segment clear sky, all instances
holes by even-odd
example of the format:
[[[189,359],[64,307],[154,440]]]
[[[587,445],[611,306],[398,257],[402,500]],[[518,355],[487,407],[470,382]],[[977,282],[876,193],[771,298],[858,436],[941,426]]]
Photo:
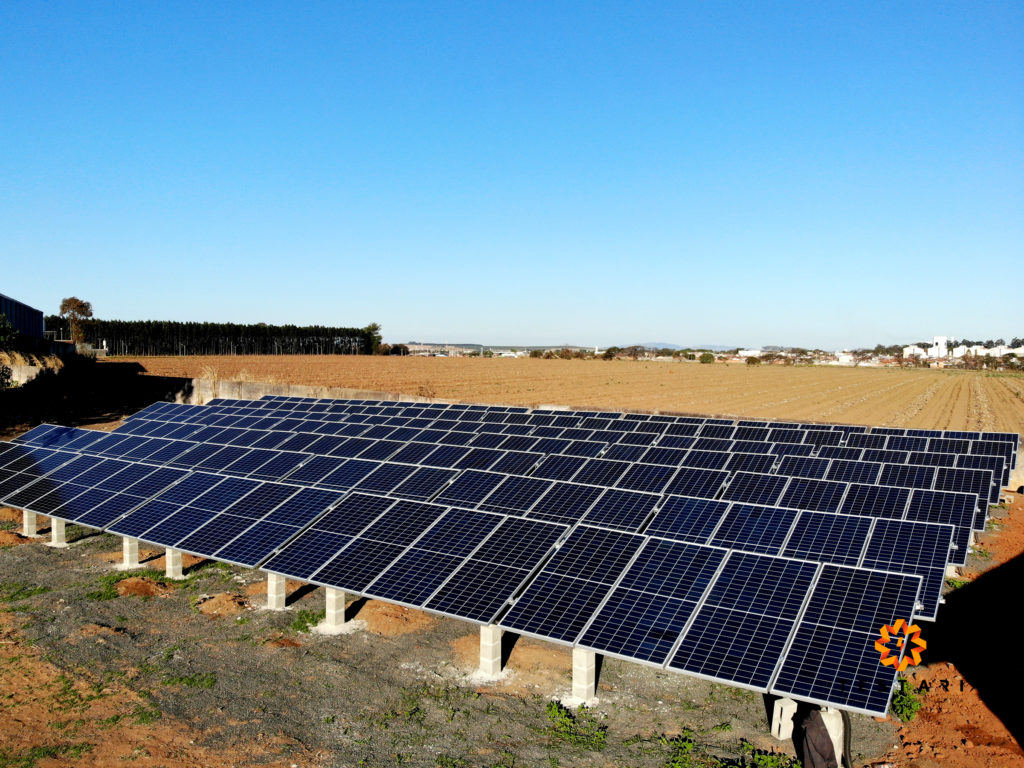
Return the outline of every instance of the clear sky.
[[[1024,335],[1024,3],[1007,2],[537,2],[8,2],[0,4],[0,291],[51,313],[68,294],[92,301],[97,317],[347,325],[382,323],[385,340],[599,345],[653,342],[840,347],[925,339],[937,334],[983,339]]]

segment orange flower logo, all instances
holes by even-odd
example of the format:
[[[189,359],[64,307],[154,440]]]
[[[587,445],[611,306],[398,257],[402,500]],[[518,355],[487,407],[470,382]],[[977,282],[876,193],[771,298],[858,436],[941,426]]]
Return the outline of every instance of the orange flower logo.
[[[875,650],[881,653],[880,661],[882,665],[895,667],[898,672],[902,672],[910,665],[918,665],[921,660],[921,651],[927,649],[927,643],[920,638],[920,627],[916,625],[909,625],[902,619],[898,619],[894,625],[883,626],[880,630],[880,639],[875,642]],[[890,655],[890,650],[887,646],[895,636],[897,648],[903,649],[907,644],[902,660]]]

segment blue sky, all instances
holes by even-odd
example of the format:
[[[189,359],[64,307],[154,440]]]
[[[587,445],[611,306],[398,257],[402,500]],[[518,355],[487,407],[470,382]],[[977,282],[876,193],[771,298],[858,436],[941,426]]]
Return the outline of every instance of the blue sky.
[[[52,313],[72,293],[91,301],[100,317],[383,326],[385,339],[535,344],[703,343],[837,347],[923,339],[938,334],[981,339],[1024,334],[1019,285],[1024,254],[1024,4],[980,1],[967,3],[683,3],[16,2],[0,4],[0,291]]]

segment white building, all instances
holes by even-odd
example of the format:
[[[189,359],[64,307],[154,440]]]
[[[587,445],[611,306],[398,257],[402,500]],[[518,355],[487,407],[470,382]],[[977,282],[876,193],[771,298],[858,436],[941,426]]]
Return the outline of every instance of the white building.
[[[738,357],[742,358],[757,357],[761,355],[762,351],[759,349],[742,349],[737,352]]]
[[[935,336],[933,340],[933,344],[927,353],[927,357],[934,359],[944,359],[948,357],[948,338],[944,336]]]
[[[927,357],[927,352],[922,347],[914,345],[902,348],[903,358],[914,357]]]

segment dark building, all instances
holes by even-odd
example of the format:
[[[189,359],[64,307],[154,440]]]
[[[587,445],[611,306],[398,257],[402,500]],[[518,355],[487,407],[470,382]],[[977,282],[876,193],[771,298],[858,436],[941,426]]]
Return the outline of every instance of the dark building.
[[[0,314],[4,315],[14,328],[21,334],[25,336],[42,339],[44,335],[44,317],[43,312],[13,299],[0,293]]]

